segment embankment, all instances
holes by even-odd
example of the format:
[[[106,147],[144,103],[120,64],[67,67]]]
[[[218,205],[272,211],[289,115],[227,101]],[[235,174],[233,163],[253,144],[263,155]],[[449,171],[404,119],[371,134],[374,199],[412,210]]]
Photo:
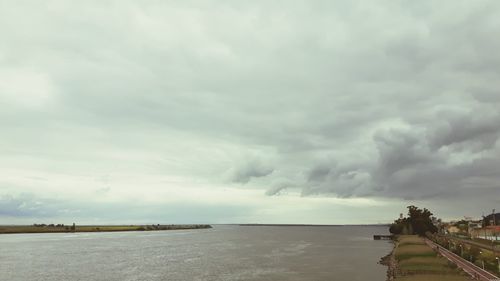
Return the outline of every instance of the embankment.
[[[393,251],[388,255],[382,259],[380,263],[388,266],[387,280],[404,281],[418,281],[422,280],[429,281],[464,281],[469,280],[468,275],[444,258],[440,256],[431,248],[427,245],[423,239],[417,236],[409,235],[401,235],[396,238]]]

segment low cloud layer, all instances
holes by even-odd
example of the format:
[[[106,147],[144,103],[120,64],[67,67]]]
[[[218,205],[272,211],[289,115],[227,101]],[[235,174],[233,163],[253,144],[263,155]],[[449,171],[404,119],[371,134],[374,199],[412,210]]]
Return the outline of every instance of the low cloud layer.
[[[239,196],[252,189],[278,201],[283,197],[330,197],[345,200],[403,200],[393,211],[415,200],[430,204],[440,199],[439,211],[449,214],[463,215],[456,202],[482,202],[466,212],[474,216],[499,204],[500,180],[500,57],[497,53],[500,48],[500,3],[496,1],[459,2],[455,1],[382,2],[359,5],[351,1],[233,2],[136,3],[132,1],[71,3],[51,1],[45,3],[0,2],[0,130],[0,216],[42,216],[36,204],[18,196],[33,196],[50,200],[86,200],[89,209],[104,202],[125,206],[131,199],[164,203],[176,196],[188,204],[208,205],[226,195],[244,203]],[[269,218],[252,209],[258,205],[241,208],[245,220],[264,221]],[[228,189],[242,191],[240,195],[224,193]],[[54,215],[62,206],[44,212]],[[331,214],[323,214],[324,222]]]

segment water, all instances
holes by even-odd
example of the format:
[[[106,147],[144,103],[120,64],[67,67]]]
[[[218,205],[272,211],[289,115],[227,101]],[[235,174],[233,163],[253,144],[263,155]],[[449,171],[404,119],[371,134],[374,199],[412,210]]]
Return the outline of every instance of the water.
[[[211,229],[151,232],[28,234],[0,235],[0,279],[13,281],[22,280],[82,280],[89,281],[136,280],[155,281],[160,280],[199,281],[218,280],[285,280],[289,281],[322,280],[344,280],[353,281],[360,280],[381,281],[385,280],[386,267],[378,264],[379,259],[390,251],[391,245],[388,241],[372,241],[372,234],[385,234],[388,227],[348,226],[316,227],[304,226],[283,227],[275,226],[244,226],[220,225]]]

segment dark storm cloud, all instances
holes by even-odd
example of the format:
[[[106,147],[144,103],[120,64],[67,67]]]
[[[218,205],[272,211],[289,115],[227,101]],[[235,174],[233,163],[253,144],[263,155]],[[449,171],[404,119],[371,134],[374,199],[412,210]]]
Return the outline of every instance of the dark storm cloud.
[[[334,167],[332,164],[322,164],[324,165],[319,165],[315,167],[309,172],[307,181],[311,182],[318,181],[324,181]]]
[[[500,42],[499,1],[439,1],[357,3],[350,1],[238,2],[228,1],[214,6],[210,2],[154,3],[140,4],[130,1],[104,5],[98,1],[75,5],[55,1],[48,4],[0,4],[0,30],[4,39],[0,45],[0,83],[1,169],[25,175],[34,172],[74,177],[74,183],[83,175],[97,177],[115,172],[134,174],[143,181],[158,175],[187,179],[197,183],[261,189],[268,195],[283,195],[289,190],[298,191],[304,196],[322,196],[420,199],[477,196],[493,202],[491,191],[499,190],[500,130],[499,56]],[[58,192],[101,190],[100,195],[121,191],[120,185],[76,187],[66,182]],[[17,186],[33,192],[37,188],[20,181]],[[165,186],[154,188],[140,185],[153,193]],[[171,190],[184,190],[172,183]]]
[[[428,139],[424,128],[417,126],[410,127],[411,129],[380,131],[375,134],[374,140],[378,154],[377,160],[373,162],[371,168],[363,171],[367,177],[361,182],[355,181],[358,171],[352,171],[340,173],[332,173],[326,168],[320,171],[328,171],[329,178],[325,178],[323,173],[324,182],[311,188],[315,192],[330,192],[342,196],[373,196],[396,197],[410,200],[454,197],[459,194],[474,193],[476,197],[487,199],[491,194],[499,191],[500,169],[498,138],[500,130],[492,119],[487,121],[485,126],[476,125],[469,128],[470,118],[464,120],[463,127],[460,127],[459,132],[453,132],[453,128],[449,130],[438,130],[432,128],[432,138]],[[489,137],[486,146],[480,132],[485,132]],[[436,145],[435,138],[442,140],[447,140]],[[345,178],[350,178],[346,187]],[[468,128],[475,132],[468,132]]]
[[[500,132],[500,116],[498,113],[480,112],[457,113],[455,112],[443,112],[437,116],[429,141],[430,145],[433,149],[438,149],[444,146],[467,144],[471,145],[478,144],[480,149],[492,148],[497,140]]]

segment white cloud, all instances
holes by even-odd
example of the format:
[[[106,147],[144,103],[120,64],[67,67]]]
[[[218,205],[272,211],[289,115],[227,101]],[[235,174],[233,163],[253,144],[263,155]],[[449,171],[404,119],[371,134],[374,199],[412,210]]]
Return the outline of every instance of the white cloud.
[[[47,74],[42,71],[28,68],[4,69],[0,68],[0,99],[4,107],[14,106],[23,108],[24,107],[30,109],[30,110],[42,108],[53,100],[53,97],[56,93],[56,88]]]

